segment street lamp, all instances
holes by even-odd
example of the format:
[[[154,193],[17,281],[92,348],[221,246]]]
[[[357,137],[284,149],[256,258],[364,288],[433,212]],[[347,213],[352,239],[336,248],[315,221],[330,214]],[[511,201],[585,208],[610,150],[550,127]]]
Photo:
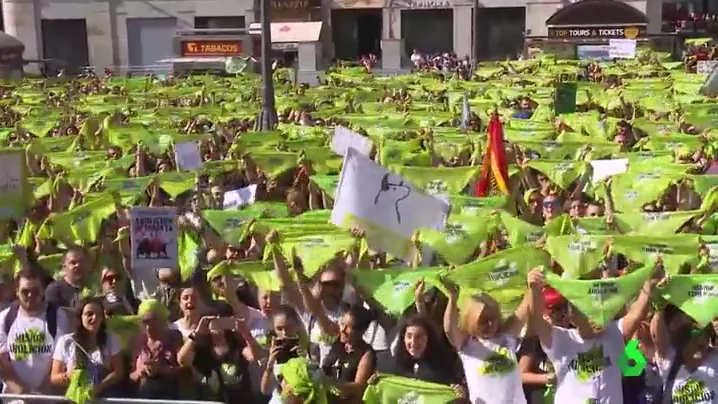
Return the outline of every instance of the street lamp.
[[[273,130],[277,127],[278,120],[275,102],[272,65],[270,56],[272,51],[271,26],[269,13],[270,9],[270,0],[261,0],[260,10],[261,12],[261,64],[262,84],[263,88],[262,95],[262,108],[257,121],[257,128],[262,131],[268,131]]]

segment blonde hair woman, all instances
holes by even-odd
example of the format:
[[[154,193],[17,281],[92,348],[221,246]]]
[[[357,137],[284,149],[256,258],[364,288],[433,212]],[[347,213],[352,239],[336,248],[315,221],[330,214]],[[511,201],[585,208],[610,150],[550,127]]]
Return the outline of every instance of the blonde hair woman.
[[[522,404],[526,403],[516,356],[518,338],[529,315],[527,297],[513,315],[505,319],[502,316],[500,305],[488,294],[482,293],[472,296],[466,303],[460,320],[457,307],[458,297],[458,288],[455,284],[444,281],[445,286],[449,292],[449,300],[444,317],[444,330],[449,340],[458,353],[464,369],[471,403]]]

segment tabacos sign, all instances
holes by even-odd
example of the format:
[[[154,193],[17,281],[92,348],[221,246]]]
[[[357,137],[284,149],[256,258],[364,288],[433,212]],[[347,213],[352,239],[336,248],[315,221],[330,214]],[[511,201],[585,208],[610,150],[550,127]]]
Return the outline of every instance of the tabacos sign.
[[[182,56],[220,56],[225,57],[236,56],[240,56],[243,49],[243,45],[241,40],[193,40],[191,41],[186,41],[182,43]]]
[[[552,38],[576,39],[589,38],[619,38],[634,39],[645,35],[645,27],[636,26],[616,27],[548,27],[548,36]]]

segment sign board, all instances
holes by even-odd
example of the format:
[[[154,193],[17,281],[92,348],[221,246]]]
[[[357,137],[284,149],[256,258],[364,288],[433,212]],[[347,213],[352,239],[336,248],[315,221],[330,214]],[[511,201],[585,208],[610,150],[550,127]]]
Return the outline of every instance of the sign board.
[[[706,96],[710,96],[718,94],[718,70],[717,65],[714,65],[712,70],[709,73],[708,77],[707,77],[699,91],[699,93]]]
[[[576,27],[548,27],[548,36],[552,38],[574,39],[597,38],[622,38],[633,39],[644,36],[646,32],[646,26],[609,27],[584,27],[578,26]]]
[[[289,10],[298,11],[307,10],[321,6],[321,2],[316,0],[270,0],[270,6],[272,11],[285,11]]]
[[[611,59],[608,45],[577,45],[577,58],[581,60],[610,61]]]
[[[396,0],[394,3],[394,7],[400,9],[448,9],[452,8],[452,3],[448,0]]]
[[[192,56],[198,56],[215,57],[220,56],[224,57],[239,56],[242,54],[243,48],[243,42],[240,40],[194,40],[182,42],[182,51],[181,53],[183,57]]]
[[[713,70],[718,64],[718,60],[702,60],[697,62],[696,69],[696,73],[701,74],[710,74]]]
[[[613,59],[634,59],[636,52],[636,39],[622,39],[614,38],[609,40],[609,56]]]
[[[573,83],[559,83],[556,88],[555,93],[554,108],[556,116],[557,115],[565,113],[572,113],[576,112],[577,85],[574,81]]]

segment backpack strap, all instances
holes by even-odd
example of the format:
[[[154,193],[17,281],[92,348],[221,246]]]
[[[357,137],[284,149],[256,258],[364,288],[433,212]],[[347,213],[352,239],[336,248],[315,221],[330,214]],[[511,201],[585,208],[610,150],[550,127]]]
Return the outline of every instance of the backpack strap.
[[[310,315],[308,323],[307,332],[311,340],[311,337],[312,331],[317,322],[317,317],[311,314]]]
[[[19,305],[16,300],[10,306],[4,320],[3,328],[6,335],[9,334],[11,328],[17,317],[19,309]]]
[[[58,312],[59,308],[54,304],[48,303],[46,309],[46,318],[47,328],[54,341],[55,337],[56,339],[58,320]]]
[[[660,398],[657,402],[661,404],[672,404],[672,391],[676,376],[678,372],[682,366],[682,359],[679,350],[676,350],[676,354],[675,354],[667,375],[664,387],[661,393]]]

